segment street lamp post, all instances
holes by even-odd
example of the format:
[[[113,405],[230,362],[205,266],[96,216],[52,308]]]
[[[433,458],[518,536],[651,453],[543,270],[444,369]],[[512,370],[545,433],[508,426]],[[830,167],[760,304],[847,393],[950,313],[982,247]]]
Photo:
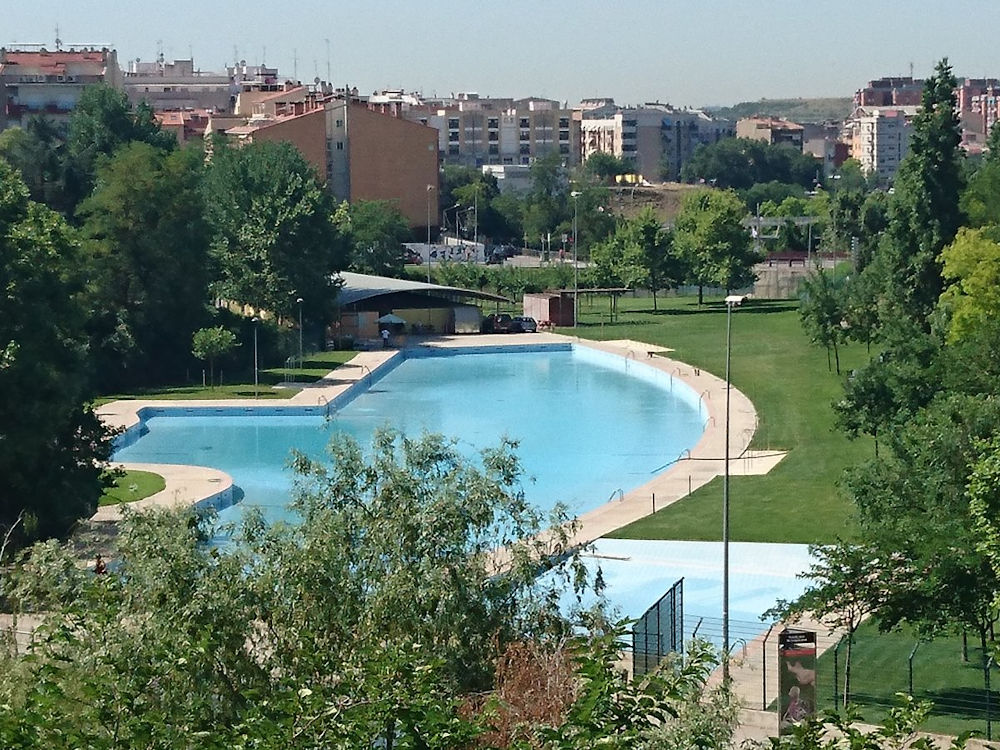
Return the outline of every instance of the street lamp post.
[[[426,186],[427,208],[426,247],[427,253],[427,283],[431,283],[431,267],[430,263],[431,245],[431,194],[436,189],[434,185],[429,184]]]
[[[298,316],[299,360],[299,370],[302,371],[303,367],[303,298],[299,297],[295,300],[298,306]]]
[[[577,222],[578,214],[578,203],[577,199],[581,195],[581,191],[572,191],[570,195],[574,203],[573,228],[573,254],[574,276],[574,293],[573,297],[574,303],[574,320],[573,327],[577,328],[577,320],[579,312],[578,299],[579,282],[578,263],[578,226]]]
[[[258,363],[258,328],[259,318],[255,316],[252,320],[254,331],[254,397],[255,399],[259,398],[259,383],[258,374],[259,370]]]
[[[726,359],[726,382],[725,426],[723,501],[723,526],[722,530],[723,550],[723,594],[722,615],[723,683],[728,684],[730,679],[729,662],[730,641],[729,636],[729,577],[730,567],[729,554],[730,532],[729,503],[730,447],[730,396],[731,322],[733,308],[739,306],[746,298],[741,295],[730,295],[725,298],[727,310]]]

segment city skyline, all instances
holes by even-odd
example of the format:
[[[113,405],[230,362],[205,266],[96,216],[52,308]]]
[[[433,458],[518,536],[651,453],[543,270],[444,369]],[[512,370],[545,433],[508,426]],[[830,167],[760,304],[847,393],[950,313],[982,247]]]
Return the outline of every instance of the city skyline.
[[[69,12],[65,3],[42,0],[7,10],[1,45],[40,43],[54,49],[57,27],[64,46],[103,43],[116,49],[123,70],[135,58],[151,62],[161,49],[167,60],[193,58],[200,69],[216,72],[239,59],[276,66],[281,76],[309,82],[316,78],[357,86],[361,93],[398,88],[437,97],[463,91],[489,96],[540,96],[573,103],[588,97],[611,97],[626,105],[658,100],[680,106],[709,106],[771,98],[850,96],[870,79],[890,75],[929,75],[938,59],[948,56],[957,75],[988,76],[1000,73],[988,36],[970,34],[970,28],[989,28],[1000,19],[1000,5],[958,0],[948,6],[923,0],[874,4],[857,2],[821,3],[794,14],[772,0],[753,3],[720,0],[710,8],[637,0],[622,8],[592,0],[554,0],[544,3],[510,0],[502,6],[475,7],[452,0],[431,0],[418,4],[397,0],[336,6],[304,0],[277,16],[261,0],[229,1],[206,7],[182,0],[168,6],[144,6],[140,24],[131,12],[109,14],[107,3],[79,0]]]

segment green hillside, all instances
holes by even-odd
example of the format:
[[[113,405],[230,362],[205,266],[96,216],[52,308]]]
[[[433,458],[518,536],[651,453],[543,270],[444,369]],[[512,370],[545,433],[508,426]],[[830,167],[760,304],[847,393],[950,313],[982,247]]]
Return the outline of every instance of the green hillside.
[[[800,123],[804,122],[811,123],[845,119],[852,111],[852,97],[829,98],[764,99],[754,102],[742,102],[730,107],[709,107],[705,110],[717,117],[734,120],[759,115],[781,117]]]

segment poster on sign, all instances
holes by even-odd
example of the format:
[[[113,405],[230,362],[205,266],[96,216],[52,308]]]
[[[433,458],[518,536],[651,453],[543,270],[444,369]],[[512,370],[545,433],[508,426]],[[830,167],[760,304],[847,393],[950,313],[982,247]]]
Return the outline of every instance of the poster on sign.
[[[816,633],[811,631],[785,629],[778,634],[778,676],[779,694],[778,699],[779,735],[787,734],[792,726],[816,713]]]

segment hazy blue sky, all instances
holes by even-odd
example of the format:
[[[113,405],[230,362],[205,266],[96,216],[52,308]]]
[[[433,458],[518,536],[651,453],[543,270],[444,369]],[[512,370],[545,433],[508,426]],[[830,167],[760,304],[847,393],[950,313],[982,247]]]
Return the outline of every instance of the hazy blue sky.
[[[763,98],[849,95],[871,78],[892,75],[928,75],[937,60],[948,55],[958,75],[1000,76],[995,34],[1000,25],[1000,3],[995,0],[867,0],[781,2],[763,0],[497,0],[491,2],[444,0],[293,1],[235,0],[126,3],[121,0],[33,0],[8,4],[1,15],[0,44],[42,42],[53,45],[57,23],[64,43],[107,43],[117,48],[123,67],[129,58],[154,59],[159,40],[168,59],[193,57],[202,70],[220,69],[235,57],[278,66],[281,74],[305,80],[327,76],[327,40],[333,82],[355,84],[364,93],[388,87],[442,94],[467,90],[495,96],[539,95],[576,103],[581,97],[612,96],[621,104],[657,100],[680,105],[726,104]]]

